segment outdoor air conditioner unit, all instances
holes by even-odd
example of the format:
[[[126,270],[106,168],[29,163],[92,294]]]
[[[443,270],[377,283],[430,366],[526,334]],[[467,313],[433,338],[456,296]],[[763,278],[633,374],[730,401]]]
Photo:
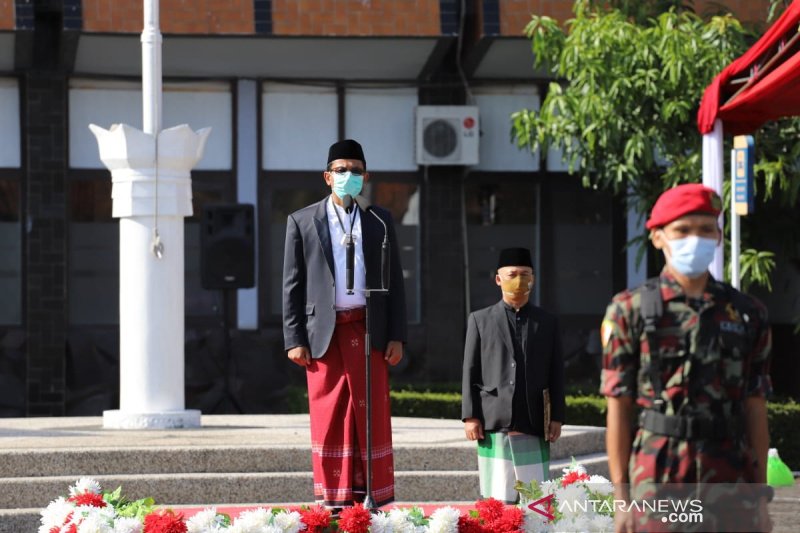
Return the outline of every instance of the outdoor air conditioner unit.
[[[416,111],[416,162],[420,165],[477,165],[479,160],[479,118],[477,106],[417,106]]]

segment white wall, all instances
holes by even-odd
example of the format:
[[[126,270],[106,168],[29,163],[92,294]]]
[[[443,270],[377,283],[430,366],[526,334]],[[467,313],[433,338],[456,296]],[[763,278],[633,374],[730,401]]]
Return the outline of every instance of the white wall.
[[[526,149],[519,149],[511,137],[511,114],[524,109],[539,110],[540,98],[536,86],[511,86],[475,89],[475,99],[480,111],[480,126],[481,130],[479,164],[475,166],[475,170],[492,171],[538,171],[540,164],[539,151],[532,153]]]
[[[0,78],[0,167],[17,168],[21,166],[20,133],[20,114],[19,89],[16,79]]]
[[[324,170],[329,146],[337,140],[337,96],[334,88],[298,85],[276,84],[269,83],[263,85],[262,100],[262,167],[267,170]]]
[[[97,143],[87,126],[91,123],[107,128],[116,123],[126,123],[138,128],[142,128],[142,104],[140,84],[131,82],[104,81],[75,79],[70,81],[69,106],[69,130],[70,168],[105,168],[99,158]],[[212,126],[212,132],[205,149],[204,156],[195,168],[199,170],[227,170],[232,168],[232,112],[233,102],[229,84],[221,82],[175,83],[164,84],[163,105],[163,129],[184,123],[196,130]]]

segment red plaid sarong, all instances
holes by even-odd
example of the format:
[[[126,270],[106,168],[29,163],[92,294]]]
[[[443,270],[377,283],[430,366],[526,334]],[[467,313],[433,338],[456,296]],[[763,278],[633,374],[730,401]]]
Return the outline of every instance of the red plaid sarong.
[[[322,358],[312,360],[307,369],[311,430],[314,494],[316,502],[333,507],[351,506],[355,502],[362,502],[366,493],[366,389],[364,339],[365,331],[365,309],[337,312],[336,325],[329,348]],[[394,479],[388,368],[382,352],[373,350],[371,369],[372,391],[372,499],[378,507],[394,501]]]

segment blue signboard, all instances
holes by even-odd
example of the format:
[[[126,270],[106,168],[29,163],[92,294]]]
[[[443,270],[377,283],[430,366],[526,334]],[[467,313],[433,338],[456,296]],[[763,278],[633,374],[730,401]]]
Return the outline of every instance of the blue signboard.
[[[743,216],[754,213],[754,188],[753,183],[755,150],[753,137],[748,135],[741,135],[734,137],[734,157],[735,167],[733,170],[733,188],[734,202],[736,214]]]

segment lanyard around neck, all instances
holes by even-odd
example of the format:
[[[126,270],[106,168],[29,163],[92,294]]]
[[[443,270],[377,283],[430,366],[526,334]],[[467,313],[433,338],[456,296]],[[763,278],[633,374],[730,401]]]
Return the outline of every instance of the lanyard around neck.
[[[336,216],[343,233],[347,235],[349,233],[345,229],[337,206],[331,197],[332,207]],[[350,230],[349,234],[352,235],[353,226],[354,224],[355,218],[357,214],[357,208],[353,208],[353,213],[350,217]]]

